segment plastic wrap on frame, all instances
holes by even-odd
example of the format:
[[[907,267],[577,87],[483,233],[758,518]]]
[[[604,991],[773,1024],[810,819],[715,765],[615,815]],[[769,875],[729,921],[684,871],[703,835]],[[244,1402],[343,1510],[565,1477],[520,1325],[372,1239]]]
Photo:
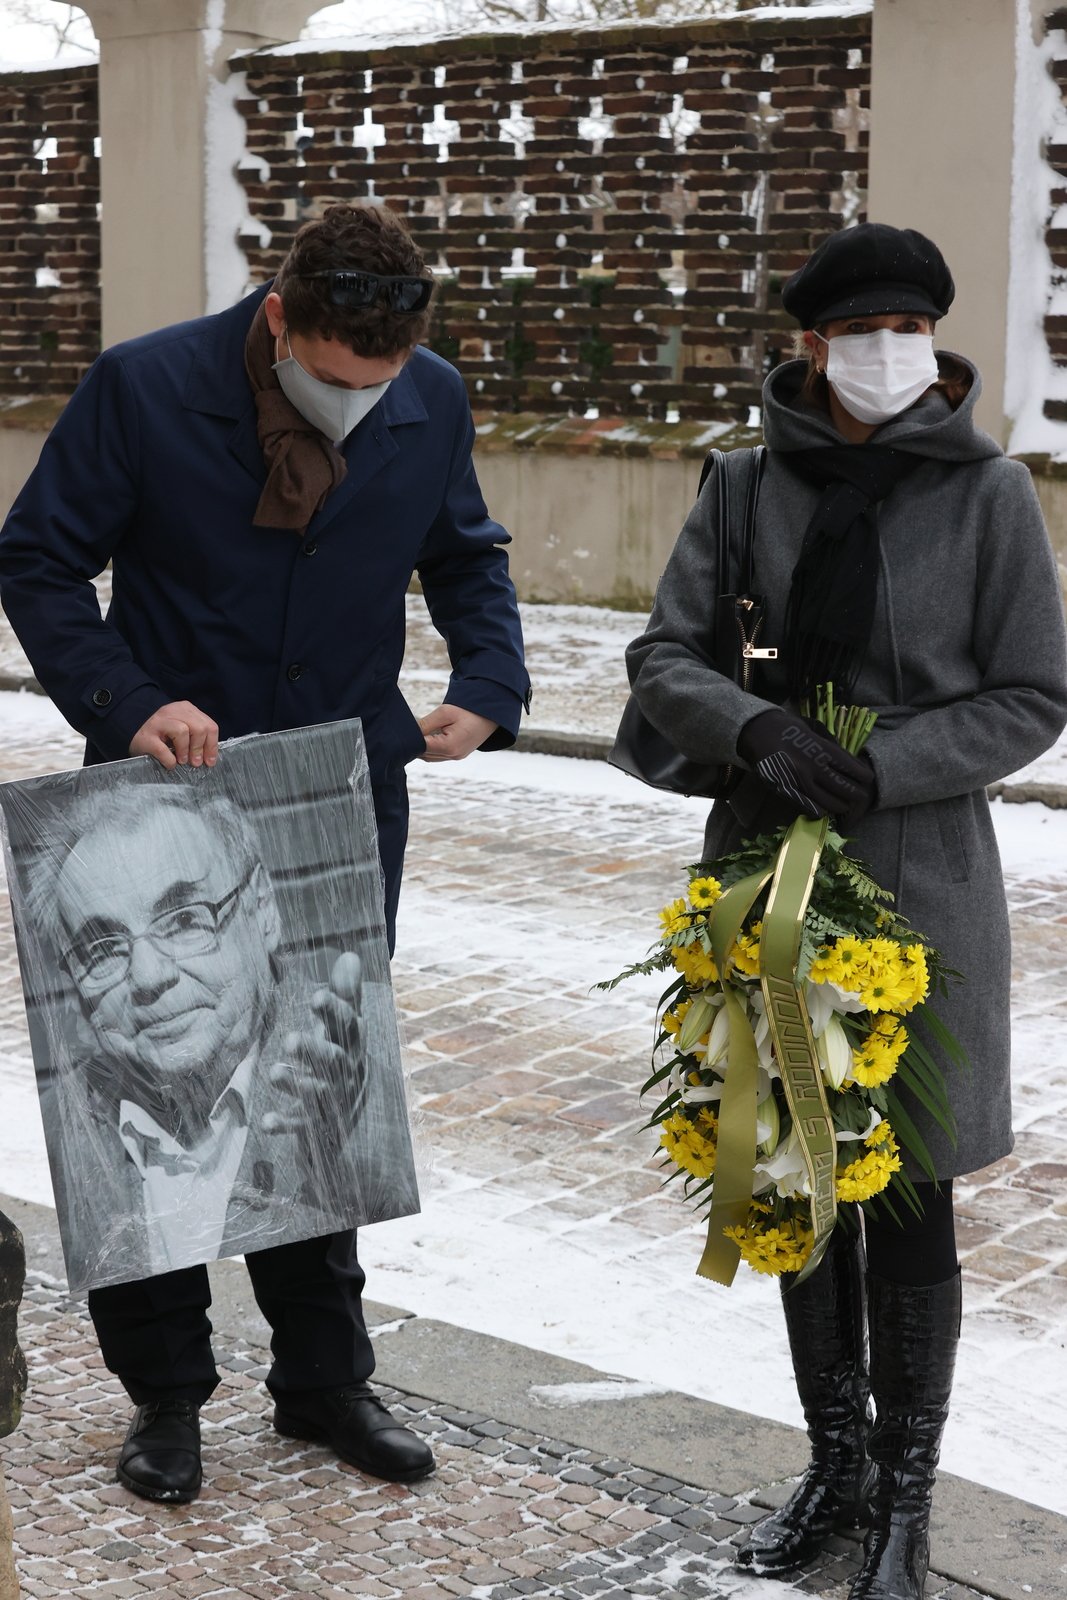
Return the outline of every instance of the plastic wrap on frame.
[[[361,725],[353,721],[228,741],[215,768],[165,770],[146,757],[0,785],[9,886],[30,1036],[70,1286],[85,1290],[416,1212],[419,1205],[385,935],[378,849]]]

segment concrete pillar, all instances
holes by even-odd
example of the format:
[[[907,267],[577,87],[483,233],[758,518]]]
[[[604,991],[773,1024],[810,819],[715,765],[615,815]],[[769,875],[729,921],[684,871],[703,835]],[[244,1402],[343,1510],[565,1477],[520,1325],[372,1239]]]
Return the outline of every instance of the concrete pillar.
[[[971,357],[982,372],[984,391],[978,410],[978,422],[1004,444],[1009,431],[1005,400],[1006,364],[1009,329],[1009,278],[1012,266],[1012,185],[1019,47],[1031,46],[1030,25],[1048,6],[1041,0],[874,0],[868,219],[915,228],[931,237],[943,251],[957,284],[957,303],[939,328],[938,343]]]
[[[105,345],[233,303],[244,287],[235,235],[244,210],[233,168],[241,153],[243,130],[234,104],[241,80],[230,81],[226,61],[233,52],[292,40],[319,5],[315,0],[83,0],[100,43],[102,258],[102,338]]]

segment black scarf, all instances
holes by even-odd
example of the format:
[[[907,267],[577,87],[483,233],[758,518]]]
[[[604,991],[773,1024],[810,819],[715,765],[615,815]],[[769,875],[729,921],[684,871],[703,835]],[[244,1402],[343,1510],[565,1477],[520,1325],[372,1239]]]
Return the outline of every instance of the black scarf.
[[[902,479],[921,464],[922,457],[885,446],[866,444],[819,447],[786,453],[787,466],[823,491],[805,533],[801,551],[793,572],[785,625],[785,650],[791,700],[798,705],[820,685],[831,681],[842,703],[847,703],[861,667],[874,622],[880,563],[880,543],[876,507]]]

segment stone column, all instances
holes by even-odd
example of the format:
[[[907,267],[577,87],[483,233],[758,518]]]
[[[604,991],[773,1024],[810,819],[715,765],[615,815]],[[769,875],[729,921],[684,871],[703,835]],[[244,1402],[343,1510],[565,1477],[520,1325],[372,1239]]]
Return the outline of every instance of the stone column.
[[[12,1433],[20,1421],[22,1400],[26,1385],[26,1366],[17,1338],[17,1315],[22,1296],[25,1274],[25,1257],[21,1233],[4,1214],[0,1212],[0,1437]],[[19,1591],[13,1556],[11,1517],[2,1479],[0,1475],[0,1600],[18,1600]]]
[[[939,342],[974,359],[984,378],[977,419],[998,441],[1006,444],[1010,427],[1006,397],[1009,330],[1009,283],[1013,262],[1012,204],[1017,98],[1022,52],[1035,49],[1035,24],[1048,7],[1047,0],[954,0],[951,5],[928,0],[874,0],[868,219],[918,229],[939,244],[957,281],[957,303],[939,330]],[[1013,317],[1019,314],[1018,298],[1030,285],[1013,283]],[[1045,307],[1035,305],[1021,310],[1041,318]],[[1028,156],[1035,166],[1041,156],[1036,148]]]
[[[231,304],[244,288],[236,236],[244,205],[233,170],[243,148],[243,127],[234,107],[241,75],[230,81],[226,61],[235,52],[293,40],[320,0],[83,0],[100,43],[102,262],[102,338],[105,345]]]

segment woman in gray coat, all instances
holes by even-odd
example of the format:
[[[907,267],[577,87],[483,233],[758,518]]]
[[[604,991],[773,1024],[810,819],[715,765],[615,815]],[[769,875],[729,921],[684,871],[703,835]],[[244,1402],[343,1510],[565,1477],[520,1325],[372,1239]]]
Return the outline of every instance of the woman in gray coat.
[[[754,584],[767,603],[761,646],[778,646],[750,693],[715,671],[711,627],[718,581],[712,488],[699,497],[662,578],[647,631],[627,652],[632,687],[645,714],[687,757],[748,768],[741,789],[711,812],[703,852],[708,861],[796,813],[834,815],[904,914],[965,978],[937,1008],[971,1058],[966,1073],[944,1064],[959,1136],[954,1144],[914,1101],[910,1108],[936,1164],[939,1183],[920,1182],[922,1219],[867,1216],[864,1243],[838,1230],[822,1264],[803,1285],[781,1282],[791,1354],[812,1447],[811,1464],[788,1503],[757,1526],[738,1560],[755,1572],[795,1571],[843,1526],[868,1523],[864,1559],[849,1600],[920,1600],[926,1578],[931,1492],[952,1382],[960,1314],[960,1278],[953,1226],[952,1180],[1007,1155],[1012,1146],[1009,1070],[1009,928],[1000,864],[984,788],[1040,755],[1067,723],[1067,654],[1057,572],[1029,474],[973,423],[980,381],[970,362],[933,349],[933,326],[954,298],[953,281],[936,245],[913,231],[868,224],[832,235],[785,285],[782,302],[802,326],[804,356],[773,371],[763,389],[767,464],[757,507]],[[834,681],[837,698],[877,710],[877,725],[861,757],[853,758],[793,713],[803,696],[823,681]],[[739,451],[727,462],[740,504],[750,461]]]

